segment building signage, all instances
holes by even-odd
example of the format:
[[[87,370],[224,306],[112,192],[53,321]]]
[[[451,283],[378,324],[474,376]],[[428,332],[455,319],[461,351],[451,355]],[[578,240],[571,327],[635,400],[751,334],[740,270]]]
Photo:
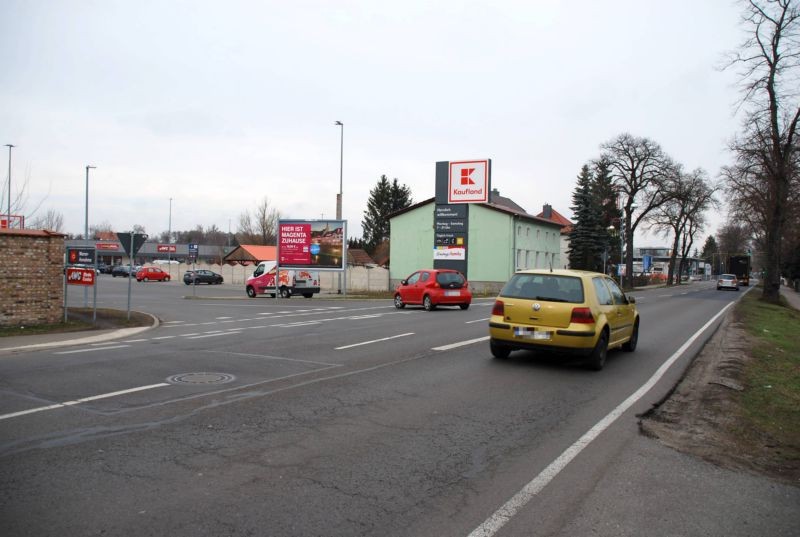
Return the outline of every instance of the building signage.
[[[67,248],[67,265],[80,264],[95,265],[95,248]]]
[[[433,256],[434,260],[466,260],[466,248],[455,246],[437,246],[433,252]]]
[[[176,245],[166,244],[158,244],[156,249],[158,253],[176,253],[177,249],[176,250]]]
[[[76,285],[93,286],[95,282],[95,269],[76,268],[68,267],[66,270],[66,276],[67,284],[72,285]]]
[[[448,203],[452,204],[469,203],[487,203],[489,199],[490,178],[489,163],[488,159],[483,160],[461,161],[449,161],[448,190]]]
[[[111,242],[106,242],[104,243],[96,243],[95,246],[97,250],[118,250],[120,249],[120,245],[119,243]]]
[[[282,267],[288,267],[330,270],[343,270],[345,265],[344,257],[346,250],[346,220],[280,220],[278,226],[278,264]]]

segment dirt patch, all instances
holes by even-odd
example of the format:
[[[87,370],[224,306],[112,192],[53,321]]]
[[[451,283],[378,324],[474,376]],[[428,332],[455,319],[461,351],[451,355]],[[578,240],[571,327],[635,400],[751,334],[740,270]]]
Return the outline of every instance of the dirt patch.
[[[660,404],[642,417],[639,427],[643,433],[681,452],[693,455],[723,467],[765,475],[783,482],[800,486],[800,460],[795,446],[782,446],[766,434],[753,430],[741,409],[740,398],[747,387],[742,385],[742,370],[752,357],[750,351],[754,342],[744,329],[735,312],[727,316],[715,334],[696,358],[672,393]]]
[[[131,311],[129,320],[127,311],[110,309],[97,309],[96,318],[96,322],[93,322],[93,310],[90,308],[70,308],[68,311],[68,316],[71,321],[76,321],[86,325],[83,329],[105,329],[126,328],[146,326],[152,325],[154,321],[152,316],[141,312]]]

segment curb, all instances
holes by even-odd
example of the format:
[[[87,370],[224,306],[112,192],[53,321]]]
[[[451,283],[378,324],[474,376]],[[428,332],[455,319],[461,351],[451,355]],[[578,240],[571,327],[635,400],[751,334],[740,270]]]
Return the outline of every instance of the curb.
[[[130,328],[114,329],[106,331],[104,333],[93,335],[84,335],[91,332],[64,333],[64,337],[68,338],[72,336],[74,339],[66,339],[41,343],[36,343],[12,347],[0,348],[0,355],[28,351],[96,343],[127,337],[147,331],[156,328],[160,325],[159,319],[155,316],[149,313],[143,312],[135,312],[151,317],[154,321],[150,326]],[[75,334],[83,334],[75,338]],[[25,336],[34,338],[37,336]]]

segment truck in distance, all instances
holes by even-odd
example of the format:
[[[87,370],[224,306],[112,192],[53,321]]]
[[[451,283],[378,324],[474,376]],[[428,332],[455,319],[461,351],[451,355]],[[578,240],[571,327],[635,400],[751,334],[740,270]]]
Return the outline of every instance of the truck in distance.
[[[310,299],[316,293],[320,293],[320,284],[319,273],[315,271],[280,269],[277,292],[282,298],[289,298],[293,295],[298,294]],[[276,293],[275,280],[276,265],[275,261],[261,261],[252,275],[246,281],[246,292],[249,297],[254,298],[259,295],[268,295],[274,297]]]
[[[737,254],[735,255],[730,255],[728,259],[728,272],[735,275],[740,285],[745,286],[749,286],[750,272],[750,267],[751,259],[749,255],[745,254]]]

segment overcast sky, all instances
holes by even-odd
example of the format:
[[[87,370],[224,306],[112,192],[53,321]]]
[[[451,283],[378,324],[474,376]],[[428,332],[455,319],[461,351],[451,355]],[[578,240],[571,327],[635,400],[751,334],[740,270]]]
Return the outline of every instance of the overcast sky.
[[[109,223],[120,232],[140,223],[152,235],[168,229],[172,197],[172,230],[187,230],[200,225],[235,231],[238,217],[266,196],[284,218],[334,218],[339,184],[340,130],[333,122],[344,122],[343,212],[351,236],[359,236],[368,194],[382,174],[410,186],[415,203],[434,196],[435,161],[493,158],[492,186],[535,215],[546,202],[568,217],[576,176],[584,163],[599,156],[599,145],[624,132],[653,139],[688,169],[703,167],[713,178],[730,159],[725,143],[737,131],[735,71],[719,71],[725,52],[735,48],[745,37],[739,25],[740,6],[730,0],[611,0],[451,2],[437,1],[127,1],[5,0],[0,11],[0,144],[12,143],[12,196],[25,184],[28,212],[37,205],[63,213],[67,233],[84,231],[85,166],[90,164],[89,224]],[[3,147],[2,167],[7,169],[7,148]]]

